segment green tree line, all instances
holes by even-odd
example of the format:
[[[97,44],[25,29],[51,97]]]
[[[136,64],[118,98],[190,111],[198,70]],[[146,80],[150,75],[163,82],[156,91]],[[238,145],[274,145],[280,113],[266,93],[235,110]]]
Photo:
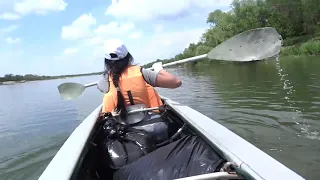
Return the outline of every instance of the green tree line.
[[[22,75],[7,74],[2,77],[0,77],[0,82],[11,81],[32,81],[39,80],[56,79],[60,78],[75,77],[80,76],[97,75],[104,73],[102,72],[95,72],[95,73],[77,74],[73,75],[69,75],[53,76],[42,76],[30,74]]]
[[[179,54],[169,59],[157,60],[156,62],[160,61],[166,63],[207,53],[214,47],[231,37],[244,31],[256,28],[265,27],[273,27],[281,34],[284,39],[284,46],[289,46],[305,42],[315,37],[320,36],[320,0],[234,0],[231,5],[231,10],[227,12],[224,12],[220,10],[215,10],[209,14],[206,22],[211,26],[201,35],[199,43],[192,43]],[[151,63],[145,64],[144,67],[151,67],[154,62]]]
[[[23,75],[19,75],[8,74],[4,75],[4,77],[0,77],[0,82],[9,81],[21,81],[25,80],[26,81],[39,80],[50,79],[50,76],[40,76],[29,74]]]

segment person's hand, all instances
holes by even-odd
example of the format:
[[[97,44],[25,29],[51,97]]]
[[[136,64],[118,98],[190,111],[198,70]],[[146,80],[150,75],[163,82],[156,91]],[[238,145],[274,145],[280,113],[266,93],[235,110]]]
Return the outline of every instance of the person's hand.
[[[152,66],[152,67],[154,70],[154,71],[158,73],[159,71],[163,69],[162,62],[156,62],[158,63],[154,63]]]
[[[108,76],[106,75],[107,76],[103,76],[103,78],[100,78],[102,79],[98,81],[97,86],[97,87],[101,92],[106,93],[109,91],[109,87]]]

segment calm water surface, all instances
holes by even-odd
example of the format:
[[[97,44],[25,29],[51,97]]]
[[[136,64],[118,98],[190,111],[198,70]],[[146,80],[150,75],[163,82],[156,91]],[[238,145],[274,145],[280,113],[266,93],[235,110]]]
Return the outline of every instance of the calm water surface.
[[[163,89],[156,89],[163,95],[193,108],[210,117],[228,128],[307,179],[317,179],[320,175],[320,73],[320,57],[309,58],[284,58],[279,61],[273,60],[250,63],[215,62],[198,64],[192,67],[176,68],[168,69],[177,75],[183,80],[183,86],[175,90]],[[84,83],[95,81],[100,76],[89,76],[77,78],[31,82],[0,87],[0,179],[19,180],[37,179],[58,150],[67,138],[82,120],[94,110],[98,104],[102,102],[102,94],[95,87],[87,89],[79,99],[72,101],[65,101],[58,95],[57,86],[62,83],[70,81]]]

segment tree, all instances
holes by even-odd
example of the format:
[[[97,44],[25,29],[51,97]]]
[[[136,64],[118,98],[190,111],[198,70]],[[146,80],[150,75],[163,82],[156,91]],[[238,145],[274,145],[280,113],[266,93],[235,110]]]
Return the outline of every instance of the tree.
[[[313,34],[318,33],[320,37],[320,0],[234,0],[231,5],[231,10],[228,12],[224,12],[220,10],[216,10],[210,13],[209,14],[206,21],[209,27],[202,35],[198,43],[191,43],[188,48],[185,48],[183,52],[170,59],[164,60],[169,62],[202,54],[209,52],[211,48],[213,48],[227,39],[241,32],[260,27],[270,26],[275,28],[281,34],[284,39],[291,37],[299,36],[307,34]]]

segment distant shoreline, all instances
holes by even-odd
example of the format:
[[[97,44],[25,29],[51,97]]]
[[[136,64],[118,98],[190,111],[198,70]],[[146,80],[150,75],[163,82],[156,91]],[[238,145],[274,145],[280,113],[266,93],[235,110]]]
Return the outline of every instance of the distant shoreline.
[[[30,74],[22,76],[23,75],[13,75],[11,74],[3,76],[5,77],[0,77],[0,85],[8,85],[28,82],[35,81],[47,80],[60,79],[76,77],[86,76],[99,75],[104,73],[102,72],[97,72],[93,73],[77,74],[72,75],[68,75],[52,76],[46,76],[30,75]]]
[[[23,75],[19,75],[7,74],[3,77],[0,77],[0,85],[9,85],[13,84],[22,83],[33,81],[47,80],[60,79],[76,77],[87,76],[97,75],[101,75],[105,72],[103,71],[99,72],[88,73],[78,74],[67,75],[51,76],[42,76],[30,74]],[[141,65],[141,67],[146,67],[148,64],[144,65]]]

